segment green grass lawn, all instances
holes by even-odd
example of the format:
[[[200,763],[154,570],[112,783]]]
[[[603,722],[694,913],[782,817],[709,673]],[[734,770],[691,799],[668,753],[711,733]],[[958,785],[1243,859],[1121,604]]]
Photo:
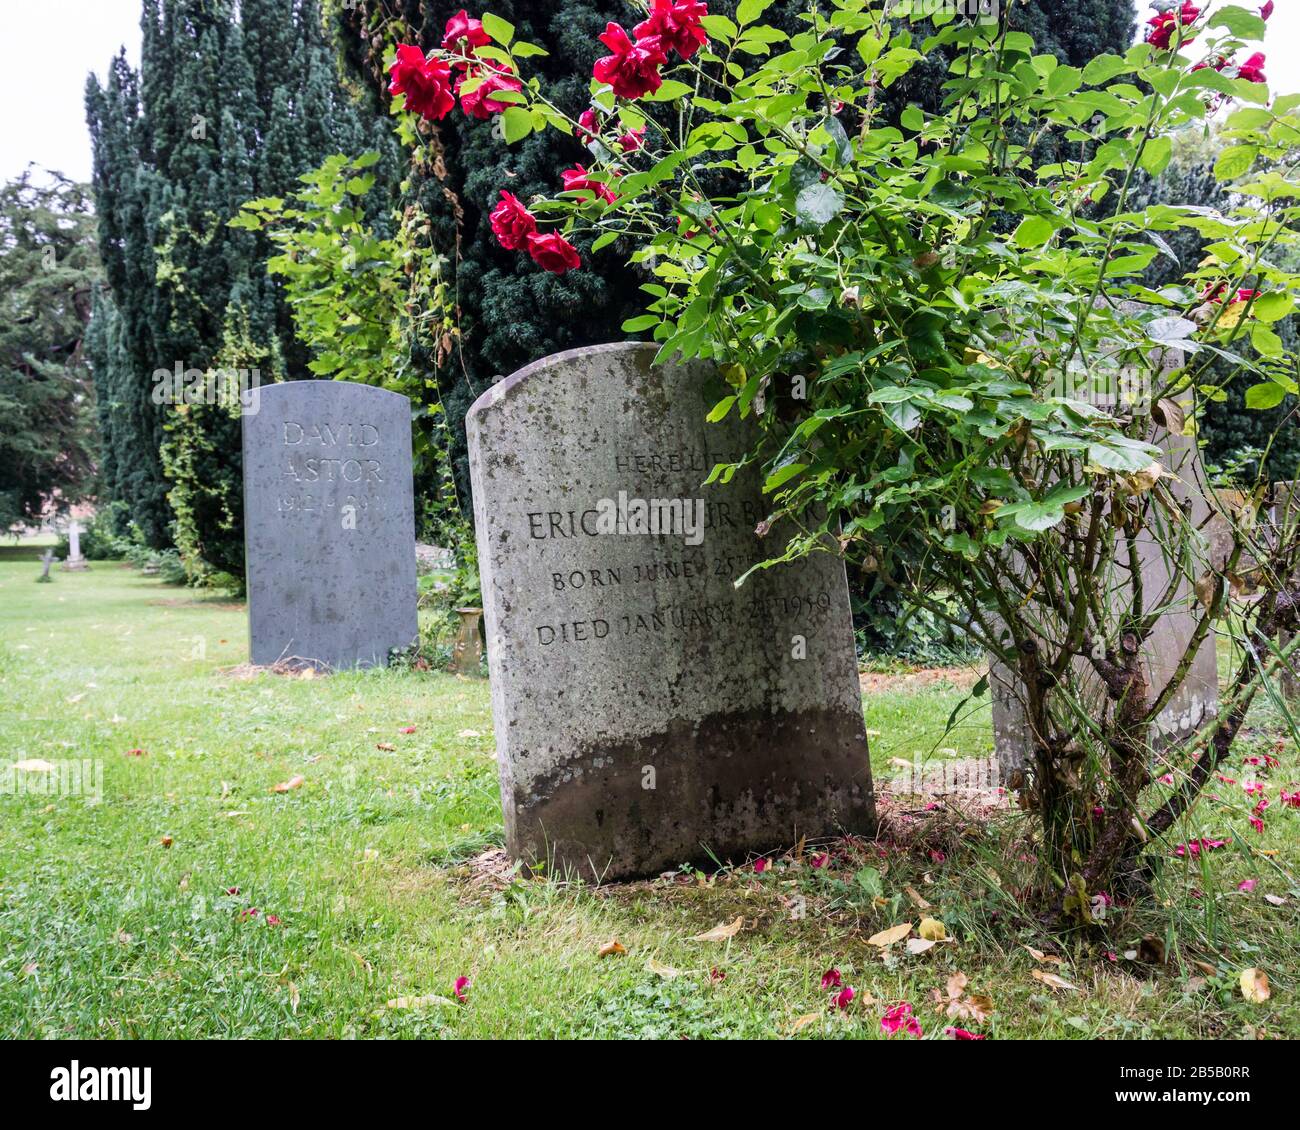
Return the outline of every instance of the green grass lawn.
[[[1276,786],[1300,778],[1295,749],[1287,743],[1269,785],[1273,803],[1263,836],[1248,829],[1249,806],[1227,786],[1221,802],[1207,800],[1181,834],[1233,837],[1206,869],[1171,860],[1160,881],[1160,907],[1114,915],[1111,937],[1078,938],[1066,946],[1067,965],[1039,965],[1024,945],[1047,946],[1016,898],[1026,874],[1026,824],[1006,808],[980,817],[953,807],[893,804],[878,843],[837,843],[830,867],[786,858],[760,876],[751,867],[601,888],[514,876],[499,854],[501,829],[487,684],[439,674],[384,670],[304,680],[238,671],[246,655],[245,609],[105,562],[39,586],[35,549],[0,548],[0,727],[5,759],[102,763],[101,801],[12,789],[0,797],[0,1035],[36,1037],[626,1037],[785,1036],[832,1036],[881,1039],[880,1016],[892,1003],[911,1002],[929,1039],[954,1023],[1003,1038],[1300,1035],[1297,866],[1300,811],[1280,809]],[[967,692],[945,682],[870,693],[866,712],[879,776],[893,757],[986,755],[990,747],[986,707],[945,736],[945,722]],[[955,939],[917,955],[876,949],[866,939],[896,922],[920,922],[919,898]],[[969,992],[993,997],[987,1022],[940,1017],[931,998],[962,972]],[[859,995],[845,1012],[831,1010],[819,979],[832,966]],[[1263,1005],[1243,1001],[1237,979],[1246,966],[1267,971],[1273,996]],[[1246,752],[1275,751],[1276,733],[1267,714],[1255,719]],[[1146,934],[1164,946],[1166,964],[1125,959]],[[740,916],[744,925],[727,941],[691,940]],[[1076,988],[1055,990],[1032,974],[1054,971]],[[465,1005],[450,1000],[459,976],[471,979]],[[615,938],[627,952],[598,955]],[[24,786],[49,774],[19,772]]]

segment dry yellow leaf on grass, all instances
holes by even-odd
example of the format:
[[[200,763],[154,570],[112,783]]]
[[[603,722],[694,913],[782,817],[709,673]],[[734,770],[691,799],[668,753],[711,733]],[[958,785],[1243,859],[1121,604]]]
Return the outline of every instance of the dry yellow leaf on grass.
[[[912,930],[912,923],[902,923],[877,933],[868,939],[868,944],[883,948],[904,939]]]
[[[1055,990],[1062,991],[1078,991],[1078,987],[1055,974],[1038,970],[1031,970],[1031,976]]]
[[[296,1016],[300,1001],[300,993],[296,984],[291,981],[288,984],[289,997],[292,1013]]]
[[[302,787],[305,783],[305,778],[300,775],[296,775],[286,781],[277,784],[270,790],[274,793],[285,793]]]
[[[797,1033],[820,1018],[824,1014],[815,1012],[802,1015],[795,1020],[788,1031],[789,1036]]]
[[[1047,964],[1064,965],[1064,960],[1061,956],[1047,954],[1033,947],[1026,944],[1024,947],[1036,961],[1042,964]]]
[[[599,948],[598,953],[598,957],[603,958],[608,956],[621,955],[626,954],[627,950],[617,939],[611,939]]]
[[[435,994],[429,994],[424,996],[412,997],[400,997],[391,999],[386,1002],[386,1007],[390,1009],[416,1009],[434,1005],[443,1005],[455,1007],[455,1002],[445,997]]]
[[[908,938],[906,945],[906,949],[909,954],[916,955],[923,953],[932,948],[937,944],[937,940],[930,940],[919,938]]]
[[[1267,975],[1261,970],[1252,967],[1244,970],[1240,976],[1240,986],[1243,997],[1248,1001],[1259,1004],[1264,1003],[1270,999],[1271,992]]]
[[[681,971],[661,963],[656,958],[650,958],[647,963],[647,970],[667,980],[673,979],[681,975]]]
[[[919,910],[927,910],[931,908],[932,904],[928,901],[912,886],[906,886],[904,889],[908,897]]]
[[[695,936],[690,940],[699,941],[724,941],[736,935],[742,927],[744,922],[743,916],[738,916],[734,921],[720,925],[710,930]]]
[[[936,919],[928,917],[921,920],[918,930],[921,938],[934,942],[948,940],[944,923]]]

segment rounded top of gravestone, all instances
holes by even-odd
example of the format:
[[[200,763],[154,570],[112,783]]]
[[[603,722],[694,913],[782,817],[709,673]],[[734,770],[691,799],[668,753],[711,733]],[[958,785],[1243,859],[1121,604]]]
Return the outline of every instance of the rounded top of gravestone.
[[[258,386],[258,392],[262,395],[269,393],[292,389],[307,389],[314,390],[326,387],[333,389],[363,389],[372,394],[381,394],[382,396],[405,401],[409,404],[410,400],[408,396],[380,386],[368,384],[364,382],[345,380],[289,380]]]
[[[660,348],[652,343],[628,341],[575,348],[548,356],[530,364],[491,386],[476,399],[467,412],[467,419],[500,406],[532,378],[564,368],[578,361],[593,361],[606,358],[644,357],[641,362],[648,370]]]

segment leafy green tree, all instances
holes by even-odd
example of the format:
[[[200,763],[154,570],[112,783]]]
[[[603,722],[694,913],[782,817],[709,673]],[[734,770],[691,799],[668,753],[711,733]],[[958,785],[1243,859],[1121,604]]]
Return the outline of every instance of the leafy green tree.
[[[413,334],[409,341],[412,365],[435,376],[434,395],[445,408],[459,504],[468,514],[469,496],[463,420],[472,401],[499,377],[545,355],[568,348],[626,338],[623,322],[640,311],[641,287],[652,282],[648,270],[627,265],[628,246],[621,242],[593,252],[590,238],[576,240],[585,267],[559,278],[499,248],[487,220],[504,185],[522,200],[556,190],[563,170],[592,156],[577,139],[535,135],[508,146],[499,122],[473,120],[457,110],[440,122],[419,122],[417,137],[401,200],[429,217],[434,245],[451,259],[451,300],[456,329],[450,338]],[[589,103],[590,67],[600,49],[596,38],[611,20],[630,28],[643,17],[644,6],[617,0],[563,0],[543,5],[522,0],[505,0],[485,6],[517,27],[519,37],[543,47],[550,54],[530,60],[530,74],[540,78],[548,97],[576,117]],[[334,3],[345,70],[365,84],[377,113],[386,113],[390,102],[388,66],[397,43],[415,43],[427,51],[441,43],[448,18],[467,6],[462,0],[360,0],[352,4]],[[1076,61],[1102,50],[1123,50],[1132,39],[1132,0],[1102,0],[1077,13],[1044,0],[1016,6],[1015,18],[1047,32],[1044,49]],[[939,50],[896,84],[879,92],[884,115],[895,118],[910,101],[937,106],[951,53]],[[765,14],[766,21],[792,34],[804,26],[802,0],[779,0]],[[710,0],[709,12],[734,17],[736,0]],[[916,21],[913,38],[918,48],[934,29],[928,21]]]
[[[1207,462],[1227,478],[1262,471],[1271,480],[1290,480],[1300,475],[1300,428],[1294,413],[1300,399],[1288,393],[1276,407],[1266,410],[1247,410],[1243,389],[1231,384],[1232,363],[1219,357],[1210,365],[1202,390],[1206,400],[1200,434]],[[1217,157],[1226,145],[1213,127],[1176,138],[1169,166],[1156,177],[1141,171],[1134,189],[1134,198],[1141,206],[1196,201],[1200,206],[1227,215],[1244,202],[1213,173]],[[1170,232],[1163,241],[1165,247],[1147,271],[1147,281],[1156,286],[1170,284],[1203,260],[1212,239],[1189,227]],[[1300,347],[1294,316],[1281,319],[1274,327],[1289,353]],[[1280,255],[1294,254],[1281,248]]]
[[[363,203],[376,186],[375,171],[381,155],[373,151],[353,160],[338,154],[299,178],[303,186],[290,196],[249,200],[230,226],[266,234],[279,253],[267,262],[269,273],[283,281],[285,298],[293,316],[297,339],[313,353],[307,368],[317,377],[346,379],[388,388],[411,398],[417,424],[413,436],[414,474],[417,496],[426,503],[440,499],[445,460],[441,409],[423,371],[411,365],[408,333],[438,341],[446,331],[446,287],[441,278],[442,260],[427,243],[427,223],[416,208],[407,208],[393,238],[380,237],[366,218]]]
[[[310,376],[311,349],[298,340],[281,284],[264,269],[275,249],[263,234],[226,225],[250,197],[280,195],[329,154],[375,148],[392,159],[391,129],[362,119],[338,79],[316,0],[143,0],[141,66],[137,73],[119,55],[102,85],[92,76],[87,85],[87,112],[94,149],[94,188],[111,299],[99,303],[106,324],[96,332],[96,381],[112,394],[101,416],[106,450],[111,453],[110,489],[130,507],[131,517],[150,546],[161,548],[182,537],[182,550],[203,555],[210,565],[236,575],[242,574],[242,481],[238,418],[225,411],[191,411],[181,425],[167,396],[158,396],[160,374],[219,367],[223,356],[275,358],[274,373],[261,372],[261,380]],[[382,229],[387,222],[387,195],[375,193],[372,221]],[[187,436],[185,451],[163,449],[171,442]]]
[[[60,508],[94,492],[94,396],[83,345],[99,269],[89,188],[55,174],[41,174],[30,169],[0,190],[0,421],[0,531],[16,523],[38,519],[50,505]]]

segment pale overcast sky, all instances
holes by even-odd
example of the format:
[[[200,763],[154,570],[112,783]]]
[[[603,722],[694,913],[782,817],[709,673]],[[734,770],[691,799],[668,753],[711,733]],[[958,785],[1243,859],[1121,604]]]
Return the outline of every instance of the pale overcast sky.
[[[31,162],[88,181],[91,167],[89,140],[85,126],[83,96],[85,78],[92,69],[102,77],[112,56],[124,45],[133,64],[139,64],[139,0],[0,0],[0,165],[0,179],[9,180]],[[1300,92],[1300,0],[1277,0],[1266,43],[1267,71],[1273,91],[1283,93]],[[1139,19],[1150,17],[1150,7],[1139,8]],[[1090,0],[1071,0],[1085,9]],[[1242,6],[1256,6],[1251,0]]]

